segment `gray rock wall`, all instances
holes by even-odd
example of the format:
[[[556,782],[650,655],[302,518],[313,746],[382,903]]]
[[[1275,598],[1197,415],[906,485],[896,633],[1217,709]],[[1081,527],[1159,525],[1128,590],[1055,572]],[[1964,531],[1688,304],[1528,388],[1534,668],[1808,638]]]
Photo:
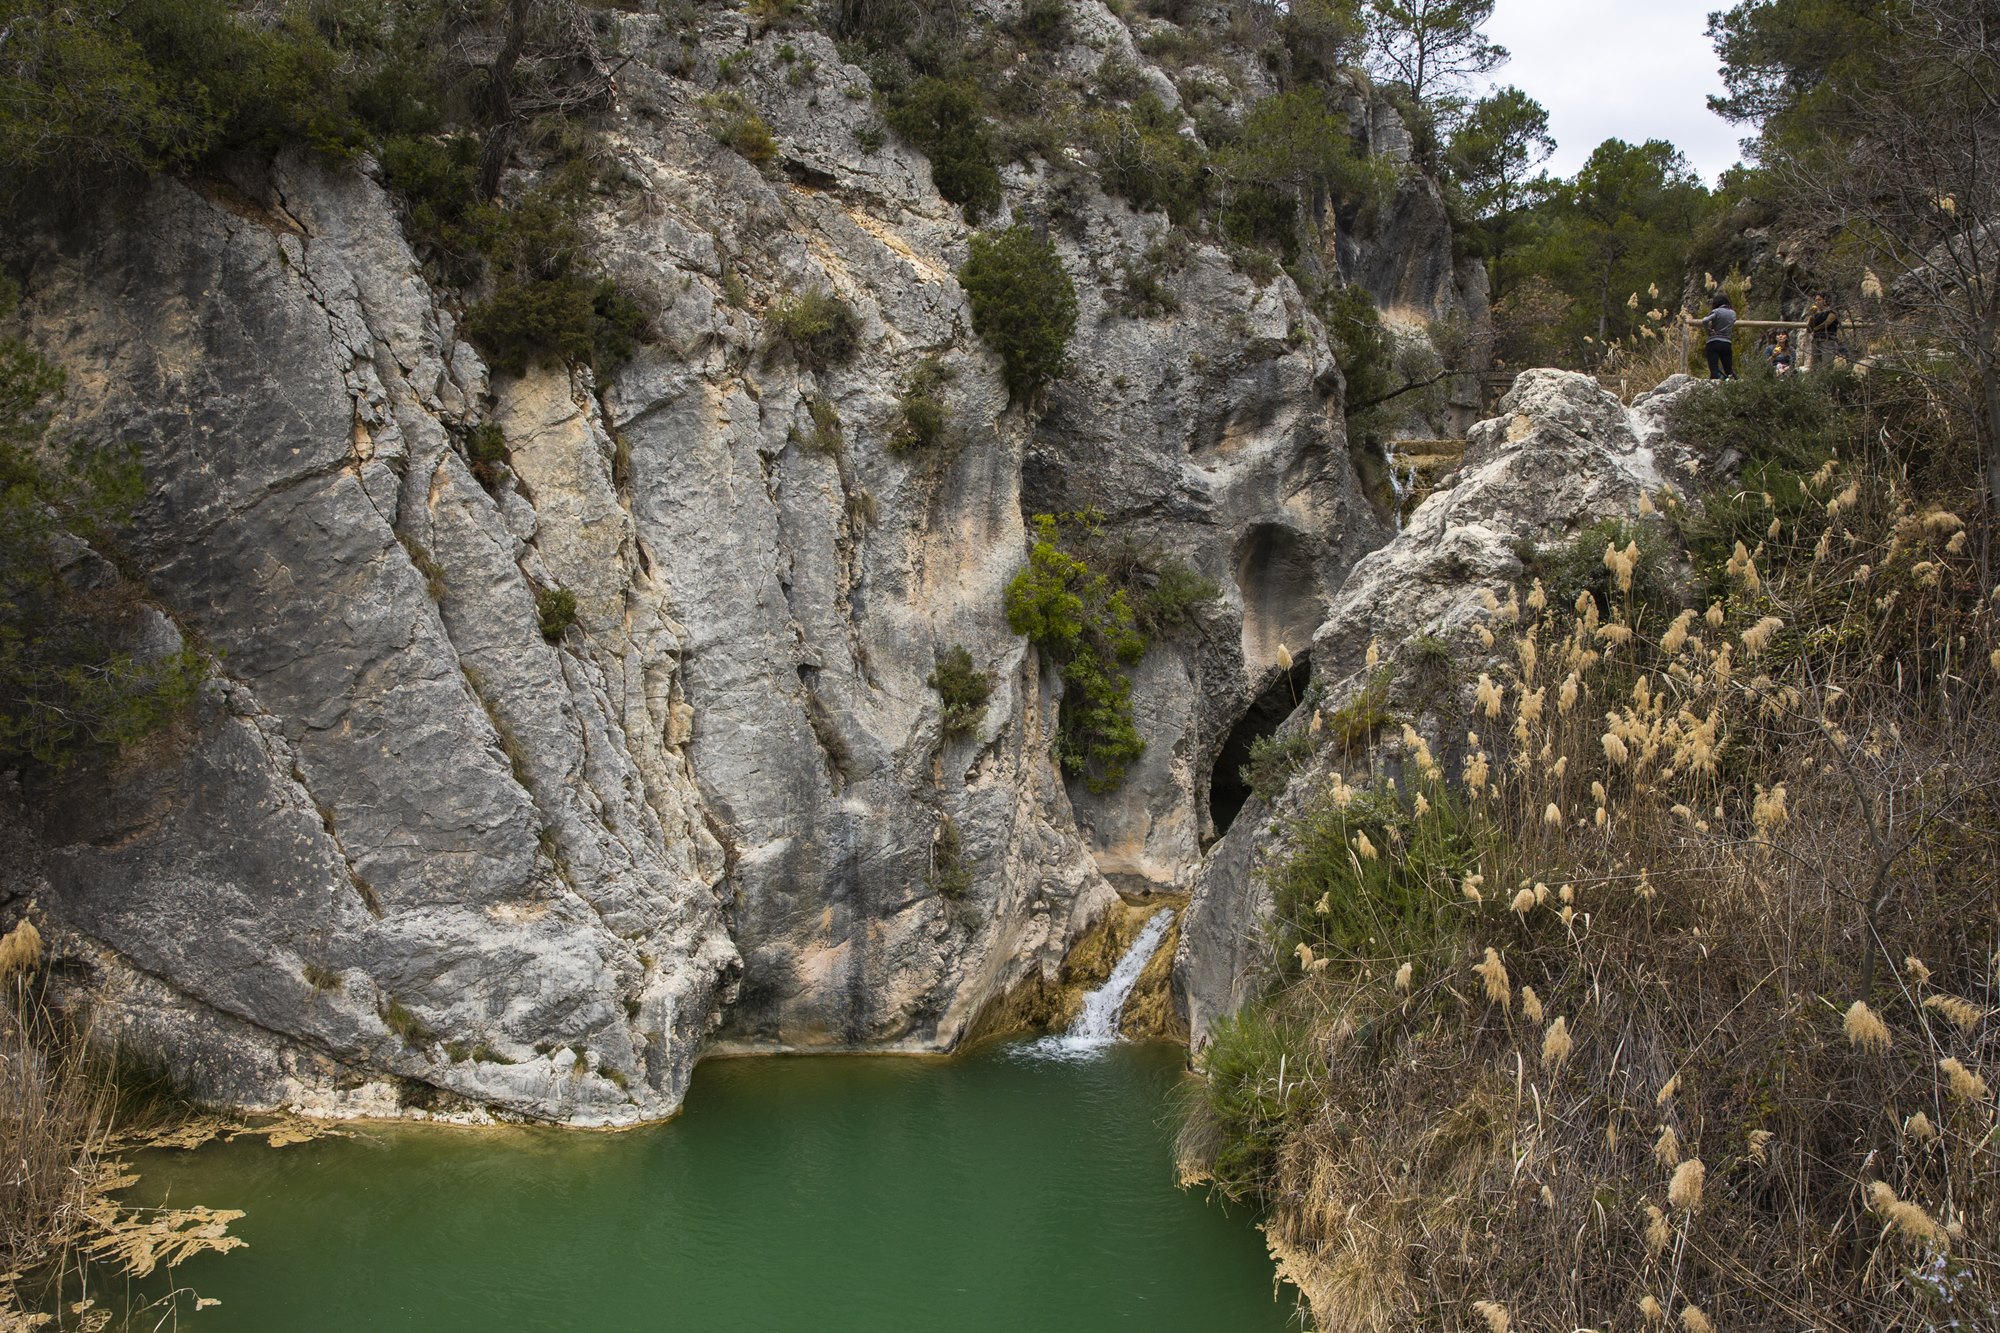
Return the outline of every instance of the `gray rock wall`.
[[[603,144],[617,168],[589,218],[605,264],[650,305],[654,339],[603,385],[579,371],[493,377],[456,333],[452,299],[428,285],[368,164],[336,169],[290,155],[200,186],[162,181],[132,211],[42,242],[30,257],[26,327],[73,375],[73,427],[141,446],[149,483],[128,572],[217,668],[193,717],[122,760],[0,802],[26,851],[9,887],[58,925],[70,983],[98,999],[101,1022],[165,1056],[209,1097],[332,1113],[481,1108],[587,1124],[671,1115],[704,1050],[949,1049],[988,1005],[1032,975],[1052,976],[1069,944],[1125,892],[1189,887],[1212,837],[1208,778],[1230,728],[1322,621],[1356,561],[1390,534],[1362,496],[1341,428],[1339,367],[1291,280],[1252,281],[1219,249],[1195,244],[1163,273],[1178,308],[1137,315],[1120,308],[1123,276],[1167,235],[1165,219],[1063,184],[1071,221],[1055,233],[1083,305],[1070,370],[1038,414],[1010,404],[954,276],[971,230],[906,147],[857,145],[875,118],[862,74],[810,31],[752,38],[741,14],[709,10],[693,61],[656,16],[621,17],[627,64]],[[1053,759],[1060,687],[1004,619],[1003,590],[1025,556],[1027,516],[1083,508],[1145,550],[1189,564],[1223,589],[1195,625],[1162,638],[1134,674],[1146,757],[1113,795],[1070,788]],[[813,287],[837,294],[859,315],[859,353],[838,368],[804,366],[772,333],[772,304]],[[925,356],[943,359],[960,442],[924,457],[889,450],[898,394]],[[779,159],[762,173],[714,138],[714,66],[747,45],[747,95],[775,129]],[[973,736],[945,738],[928,674],[954,645],[994,675],[994,694]],[[1108,9],[1083,3],[1066,60],[1080,77],[1132,36]],[[475,477],[463,437],[485,420],[502,428],[513,454],[505,477]],[[1043,219],[1057,180],[1013,167],[1003,218]],[[552,643],[537,628],[538,590],[573,592],[576,623]],[[1470,300],[1432,265],[1409,279],[1440,309]],[[816,403],[838,415],[840,447],[814,448]],[[968,889],[938,888],[953,846]]]

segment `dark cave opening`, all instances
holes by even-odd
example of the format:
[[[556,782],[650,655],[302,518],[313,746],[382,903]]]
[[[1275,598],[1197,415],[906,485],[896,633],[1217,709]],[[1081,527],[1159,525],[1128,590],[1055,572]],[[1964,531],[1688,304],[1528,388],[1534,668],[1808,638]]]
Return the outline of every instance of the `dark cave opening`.
[[[1254,743],[1274,734],[1303,698],[1312,676],[1309,657],[1302,653],[1296,658],[1290,672],[1278,672],[1234,726],[1218,754],[1211,774],[1209,810],[1216,839],[1225,834],[1251,795],[1250,788],[1241,775],[1242,768],[1249,763]]]

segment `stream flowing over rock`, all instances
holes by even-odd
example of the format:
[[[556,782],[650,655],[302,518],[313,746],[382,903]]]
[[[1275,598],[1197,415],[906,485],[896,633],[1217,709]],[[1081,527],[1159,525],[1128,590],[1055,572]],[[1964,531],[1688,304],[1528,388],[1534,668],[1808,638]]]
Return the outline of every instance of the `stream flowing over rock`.
[[[1126,314],[1120,282],[1170,225],[1068,179],[1053,236],[1082,306],[1068,370],[1037,413],[1011,403],[954,275],[972,230],[906,146],[856,147],[874,117],[863,76],[819,33],[785,35],[816,80],[746,83],[779,146],[770,175],[715,141],[701,83],[655,16],[622,15],[621,95],[606,137],[626,185],[594,195],[590,225],[608,270],[649,299],[653,339],[604,384],[584,371],[494,375],[459,335],[451,299],[428,283],[371,161],[334,167],[292,151],[196,181],[161,179],[133,206],[31,242],[23,320],[37,346],[71,373],[66,422],[80,437],[136,443],[149,481],[123,571],[160,611],[156,648],[196,643],[215,668],[192,715],[124,756],[0,800],[11,856],[0,889],[59,926],[63,984],[95,1001],[97,1021],[220,1102],[338,1114],[484,1109],[591,1125],[672,1115],[704,1050],[950,1049],[994,1000],[1058,963],[1119,891],[1196,890],[1179,973],[1198,1028],[1242,993],[1254,914],[1252,807],[1211,853],[1210,777],[1238,719],[1279,682],[1281,646],[1338,675],[1370,635],[1403,633],[1506,574],[1505,540],[1636,493],[1658,470],[1644,420],[1548,379],[1525,380],[1500,424],[1483,427],[1460,483],[1427,501],[1401,537],[1366,498],[1342,429],[1340,373],[1316,319],[1289,277],[1251,278],[1220,248],[1197,242],[1169,274],[1174,310]],[[1028,515],[1094,510],[1105,530],[1214,579],[1222,595],[1191,627],[1159,639],[1133,675],[1145,756],[1115,793],[1068,784],[1053,755],[1061,682],[1007,626],[1002,593],[1025,556]],[[1329,262],[1413,317],[1484,320],[1483,273],[1457,262],[1436,185],[1415,172],[1361,232],[1328,218]],[[814,372],[776,344],[763,311],[812,287],[836,293],[858,314],[860,351],[846,367]],[[928,355],[945,364],[962,444],[933,458],[888,449],[899,392]],[[973,735],[944,736],[929,673],[958,644],[996,684]],[[1083,2],[1066,60],[1083,75],[1113,52],[1173,92],[1109,9]],[[740,14],[709,13],[703,52],[780,59]],[[1056,183],[1017,166],[1006,174],[1007,217],[1048,224]],[[1358,131],[1390,156],[1408,140],[1390,107],[1356,92]],[[476,477],[465,440],[490,419],[511,447],[507,476]],[[576,622],[551,643],[538,626],[538,592],[573,592]],[[955,846],[971,888],[947,897],[932,871]],[[810,447],[824,405],[837,412],[842,448]]]

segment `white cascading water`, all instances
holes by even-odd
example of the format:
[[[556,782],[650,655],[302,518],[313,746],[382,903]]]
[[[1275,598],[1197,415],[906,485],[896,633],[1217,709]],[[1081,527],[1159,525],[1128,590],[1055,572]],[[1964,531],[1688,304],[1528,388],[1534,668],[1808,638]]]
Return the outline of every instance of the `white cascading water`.
[[[1085,995],[1081,1010],[1067,1032],[1030,1043],[1027,1049],[1038,1056],[1061,1058],[1074,1058],[1087,1055],[1119,1041],[1120,1015],[1138,979],[1162,943],[1175,915],[1171,908],[1162,908],[1146,921],[1134,941],[1101,986]]]

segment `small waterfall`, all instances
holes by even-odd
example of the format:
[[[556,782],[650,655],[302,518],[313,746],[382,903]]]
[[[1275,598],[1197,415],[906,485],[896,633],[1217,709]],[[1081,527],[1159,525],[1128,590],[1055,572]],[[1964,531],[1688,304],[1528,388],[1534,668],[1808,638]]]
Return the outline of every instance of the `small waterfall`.
[[[1383,460],[1393,498],[1396,527],[1398,531],[1402,531],[1409,498],[1418,482],[1418,472],[1414,463],[1405,462],[1402,471],[1398,471],[1398,454],[1395,444],[1385,442],[1383,449]]]
[[[1119,1019],[1138,979],[1159,948],[1174,920],[1174,910],[1163,907],[1145,922],[1130,948],[1119,960],[1104,984],[1085,995],[1081,1010],[1066,1033],[1032,1042],[1027,1049],[1034,1054],[1059,1058],[1084,1056],[1119,1041]]]

